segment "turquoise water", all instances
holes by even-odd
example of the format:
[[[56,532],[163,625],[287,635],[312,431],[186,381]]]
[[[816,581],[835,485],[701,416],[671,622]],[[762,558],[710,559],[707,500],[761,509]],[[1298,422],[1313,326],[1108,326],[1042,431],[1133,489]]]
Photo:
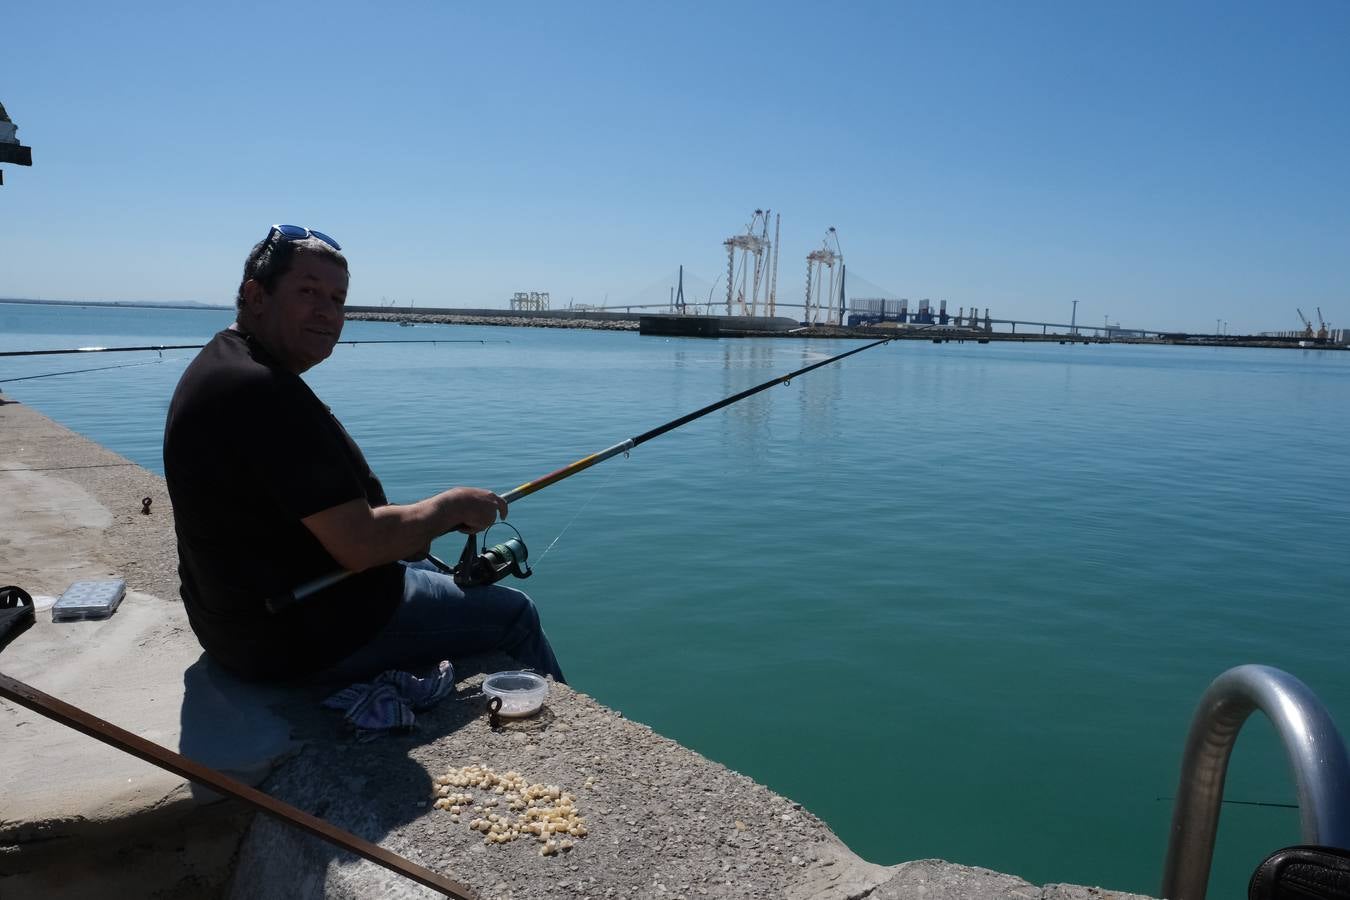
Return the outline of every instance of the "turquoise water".
[[[538,571],[528,583],[571,682],[611,706],[805,804],[862,855],[881,864],[932,856],[1014,872],[1034,882],[1071,881],[1156,894],[1183,741],[1194,705],[1210,680],[1229,667],[1254,661],[1284,668],[1308,683],[1350,733],[1350,684],[1343,661],[1349,621],[1350,354],[1306,351],[907,342],[867,351],[707,417],[514,505],[510,521],[522,529]],[[343,347],[307,378],[353,433],[397,502],[463,482],[504,490],[724,396],[856,345],[846,341],[652,339],[627,333],[349,323],[346,339],[487,338],[510,343]],[[0,359],[0,389],[155,471],[167,401],[190,352],[169,352],[157,363],[152,354]],[[59,308],[0,304],[0,349],[203,340],[231,319],[228,311]],[[1300,839],[1295,810],[1225,806],[1210,896],[1241,896],[1251,870],[1265,853]],[[1243,731],[1230,771],[1228,798],[1292,803],[1292,780],[1269,725],[1255,718]],[[131,362],[134,368],[4,383],[26,375]],[[442,541],[436,552],[456,557],[458,542]]]

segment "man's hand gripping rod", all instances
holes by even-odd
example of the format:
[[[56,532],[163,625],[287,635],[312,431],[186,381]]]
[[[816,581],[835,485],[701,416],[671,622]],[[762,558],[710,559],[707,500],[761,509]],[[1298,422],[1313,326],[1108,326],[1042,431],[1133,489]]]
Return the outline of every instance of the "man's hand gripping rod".
[[[501,495],[508,504],[619,454],[629,452],[635,445],[634,439],[630,439],[581,459],[538,479],[521,485]],[[316,593],[340,582],[355,573],[339,570],[300,585],[288,596],[268,599],[267,605],[271,612],[278,612]]]
[[[615,456],[629,451],[649,440],[776,385],[789,383],[793,378],[847,357],[890,342],[892,338],[884,338],[772,379],[673,420],[637,436],[585,457],[533,481],[521,485],[501,495],[508,504],[531,494]],[[340,582],[354,573],[346,571],[337,571],[302,584],[289,594],[269,599],[266,604],[271,612],[278,612],[316,593]]]

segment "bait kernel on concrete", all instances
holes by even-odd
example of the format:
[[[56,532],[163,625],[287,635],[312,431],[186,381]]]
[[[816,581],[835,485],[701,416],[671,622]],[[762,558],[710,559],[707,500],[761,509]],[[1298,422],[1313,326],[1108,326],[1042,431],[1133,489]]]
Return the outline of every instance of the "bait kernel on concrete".
[[[532,784],[517,772],[497,773],[489,768],[476,764],[450,771],[434,779],[435,808],[451,811],[453,822],[460,822],[460,813],[467,811],[474,798],[468,793],[450,793],[450,787],[475,787],[501,796],[507,808],[520,816],[492,811],[501,801],[490,798],[471,808],[478,815],[468,823],[470,829],[484,834],[484,843],[499,844],[514,841],[523,834],[533,835],[540,844],[539,855],[548,856],[572,850],[576,839],[588,834],[584,819],[576,811],[575,797],[558,786],[538,783]]]

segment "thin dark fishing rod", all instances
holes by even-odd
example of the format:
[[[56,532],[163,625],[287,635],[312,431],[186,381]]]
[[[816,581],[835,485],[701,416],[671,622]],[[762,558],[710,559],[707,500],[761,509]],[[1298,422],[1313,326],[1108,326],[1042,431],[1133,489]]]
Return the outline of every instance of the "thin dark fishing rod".
[[[15,351],[0,351],[0,357],[12,357],[92,353],[115,352],[155,351],[186,349],[200,349],[205,345],[148,345],[146,346],[112,347],[87,347],[60,349],[50,349]]]
[[[785,384],[795,377],[879,345],[888,343],[891,339],[884,338],[770,380],[657,427],[632,439],[632,443],[635,447],[710,413],[730,405],[775,385]]]
[[[13,357],[66,354],[156,351],[188,349],[202,349],[206,344],[195,345],[156,345],[113,347],[91,347],[14,351],[0,351],[0,357]],[[507,339],[426,339],[422,340],[342,340],[335,342],[339,345],[389,344],[398,344],[509,343]]]
[[[1256,801],[1233,799],[1225,799],[1221,801],[1223,804],[1292,809],[1299,809],[1298,804],[1266,801]],[[1173,800],[1173,797],[1157,797],[1156,799],[1160,801],[1166,801]]]
[[[509,503],[533,493],[621,453],[625,453],[645,442],[704,416],[776,385],[789,383],[793,378],[860,352],[889,342],[892,338],[884,338],[775,378],[680,417],[620,443],[583,458],[571,464],[533,481],[523,484],[501,495]]]
[[[888,337],[864,345],[778,377],[709,405],[607,448],[589,455],[544,476],[521,485],[500,495],[508,504],[558,482],[681,426],[776,385],[789,383],[793,378],[874,347],[888,343],[893,339]],[[267,602],[270,609],[275,612],[345,579],[352,573],[344,571],[336,571],[301,585],[288,595],[270,598]]]
[[[118,365],[95,367],[76,370],[71,370],[5,379],[0,379],[0,384],[17,382],[50,377],[102,371],[159,364],[166,360],[158,359],[150,362],[122,364]]]

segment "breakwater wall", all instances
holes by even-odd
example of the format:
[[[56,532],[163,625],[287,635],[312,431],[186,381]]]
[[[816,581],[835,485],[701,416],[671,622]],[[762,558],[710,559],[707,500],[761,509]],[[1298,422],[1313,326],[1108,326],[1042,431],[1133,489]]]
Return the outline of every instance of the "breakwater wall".
[[[347,320],[375,321],[408,323],[485,325],[519,327],[581,328],[601,330],[637,330],[637,316],[618,312],[579,311],[564,310],[552,311],[521,311],[494,309],[455,308],[429,308],[422,310],[392,310],[387,308],[360,306],[348,306],[345,311]]]
[[[480,309],[435,309],[399,311],[359,306],[346,307],[346,318],[350,320],[396,322],[402,324],[461,324],[518,327],[579,328],[599,330],[639,330],[645,333],[700,336],[766,334],[783,334],[802,329],[794,320],[782,317],[720,316],[657,316],[615,312],[561,310],[527,311]]]

